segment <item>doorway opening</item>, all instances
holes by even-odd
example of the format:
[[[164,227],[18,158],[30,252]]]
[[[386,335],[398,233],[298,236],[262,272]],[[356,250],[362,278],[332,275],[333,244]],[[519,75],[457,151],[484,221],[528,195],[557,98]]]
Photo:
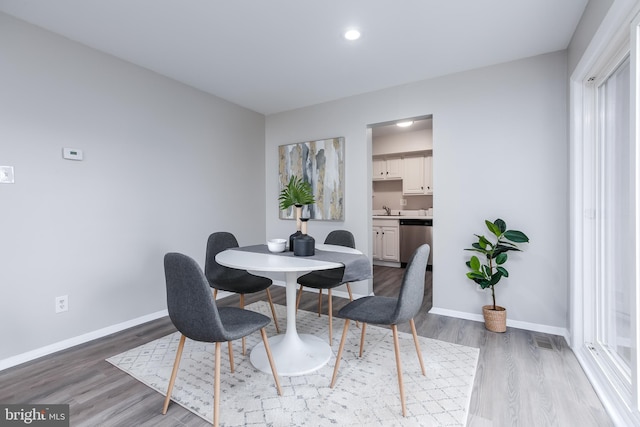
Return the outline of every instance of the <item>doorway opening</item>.
[[[432,235],[434,204],[433,167],[433,115],[425,115],[369,125],[368,128],[371,141],[372,165],[372,196],[371,200],[372,222],[372,254],[374,269],[374,291],[385,278],[401,276],[414,250],[422,243],[429,243],[431,250],[427,269],[432,271],[434,247]],[[432,303],[431,273],[428,271],[425,293],[425,303],[430,307]]]

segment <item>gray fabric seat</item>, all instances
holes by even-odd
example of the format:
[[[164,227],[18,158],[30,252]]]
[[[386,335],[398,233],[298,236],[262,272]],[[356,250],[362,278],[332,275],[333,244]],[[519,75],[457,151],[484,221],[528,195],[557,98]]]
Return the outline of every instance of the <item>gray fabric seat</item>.
[[[413,318],[418,312],[423,302],[425,274],[430,250],[429,245],[425,244],[416,249],[407,265],[400,289],[398,298],[375,296],[364,297],[349,303],[339,311],[338,316],[345,319],[345,323],[330,387],[334,388],[350,320],[362,321],[362,332],[360,344],[360,358],[362,356],[367,323],[382,325],[390,325],[393,333],[394,344],[402,409],[402,415],[406,416],[405,402],[398,337],[397,324],[409,322],[411,327],[417,354],[423,375],[426,374]]]
[[[282,395],[278,377],[272,357],[264,327],[270,323],[270,318],[259,313],[234,307],[217,308],[208,283],[201,269],[193,259],[185,255],[177,253],[167,253],[164,258],[168,310],[170,319],[181,334],[180,340],[162,412],[166,415],[186,338],[198,341],[215,343],[214,404],[214,415],[213,424],[217,427],[219,416],[220,379],[220,348],[222,342],[228,342],[231,348],[231,342],[260,330],[275,381],[278,394]]]
[[[322,306],[322,297],[323,289],[328,289],[328,306],[329,328],[329,343],[332,344],[332,289],[345,284],[351,301],[353,301],[352,293],[349,282],[343,281],[344,267],[335,269],[315,271],[299,277],[297,281],[300,285],[298,293],[296,308],[298,307],[304,287],[319,289],[318,302],[318,316],[321,316]],[[346,230],[333,230],[327,236],[324,243],[327,244],[343,246],[351,248],[355,248],[355,240],[353,234]]]
[[[237,240],[233,234],[228,232],[214,232],[209,237],[207,243],[205,265],[205,275],[209,284],[214,290],[214,298],[217,298],[217,291],[220,290],[240,294],[240,308],[244,308],[244,295],[259,292],[265,290],[268,298],[277,332],[280,332],[276,314],[269,288],[272,284],[271,279],[251,274],[244,270],[235,269],[223,266],[219,264],[215,261],[215,257],[218,253],[230,248],[235,248],[239,247]],[[244,338],[242,344],[243,354],[246,354],[246,346]]]

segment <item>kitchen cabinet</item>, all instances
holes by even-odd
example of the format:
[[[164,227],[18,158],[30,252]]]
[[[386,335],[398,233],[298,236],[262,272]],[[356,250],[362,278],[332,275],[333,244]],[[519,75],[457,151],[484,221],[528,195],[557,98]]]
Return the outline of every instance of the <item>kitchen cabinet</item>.
[[[430,155],[425,157],[425,184],[426,194],[433,195],[433,171],[432,167],[433,163],[433,157],[434,156]]]
[[[432,156],[421,155],[421,156],[404,157],[403,162],[404,173],[403,180],[403,195],[433,195],[432,174]]]
[[[378,158],[373,160],[373,169],[372,180],[390,180],[394,179],[397,180],[402,179],[403,162],[401,157],[394,157],[392,158]]]
[[[397,220],[373,220],[373,259],[376,260],[399,262],[399,226]]]

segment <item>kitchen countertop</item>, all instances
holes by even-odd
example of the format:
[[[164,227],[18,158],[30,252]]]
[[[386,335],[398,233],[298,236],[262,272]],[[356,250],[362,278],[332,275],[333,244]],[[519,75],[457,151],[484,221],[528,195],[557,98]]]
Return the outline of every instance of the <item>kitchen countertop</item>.
[[[407,215],[373,215],[372,219],[396,220],[405,219],[433,219],[433,216]]]

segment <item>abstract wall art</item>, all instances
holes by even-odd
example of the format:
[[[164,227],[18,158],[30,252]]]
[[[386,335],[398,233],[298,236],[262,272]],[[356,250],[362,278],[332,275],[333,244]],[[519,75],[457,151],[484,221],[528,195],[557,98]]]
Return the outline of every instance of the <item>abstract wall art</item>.
[[[292,175],[300,177],[311,185],[316,203],[312,205],[304,206],[302,216],[315,220],[344,220],[344,137],[326,139],[297,143],[279,146],[279,185],[280,191],[287,183]],[[280,211],[280,219],[295,219],[295,210],[292,206],[290,209]]]

